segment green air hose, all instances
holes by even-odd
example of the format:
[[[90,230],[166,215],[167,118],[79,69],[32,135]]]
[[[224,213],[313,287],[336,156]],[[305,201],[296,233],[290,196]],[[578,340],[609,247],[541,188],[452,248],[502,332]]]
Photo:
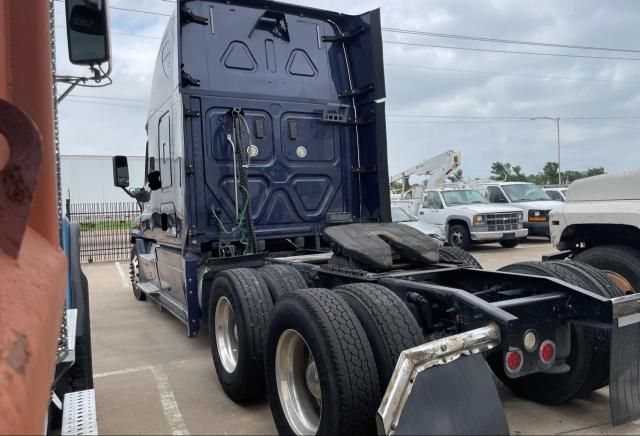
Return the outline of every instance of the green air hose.
[[[240,117],[242,117],[239,109],[232,110],[234,140],[236,145],[235,150],[239,177],[239,187],[241,191],[242,202],[243,206],[236,222],[230,230],[226,228],[214,207],[210,210],[221,232],[228,235],[232,234],[236,231],[240,231],[240,237],[239,242],[244,248],[243,255],[247,255],[256,253],[257,247],[254,224],[252,218],[251,203],[251,199],[248,187],[248,160],[242,139],[242,128],[240,124]],[[250,131],[246,132],[250,135]]]

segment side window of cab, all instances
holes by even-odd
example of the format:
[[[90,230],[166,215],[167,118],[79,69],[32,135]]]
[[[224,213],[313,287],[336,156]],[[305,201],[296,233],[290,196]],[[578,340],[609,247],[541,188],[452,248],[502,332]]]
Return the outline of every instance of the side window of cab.
[[[497,186],[489,186],[487,189],[487,198],[489,202],[494,203],[508,203],[508,201],[501,188]]]
[[[172,150],[170,126],[170,114],[166,113],[159,121],[158,134],[158,141],[159,169],[161,174],[162,186],[163,190],[172,187]]]
[[[434,209],[442,209],[442,202],[437,192],[432,191],[427,194],[427,208]]]

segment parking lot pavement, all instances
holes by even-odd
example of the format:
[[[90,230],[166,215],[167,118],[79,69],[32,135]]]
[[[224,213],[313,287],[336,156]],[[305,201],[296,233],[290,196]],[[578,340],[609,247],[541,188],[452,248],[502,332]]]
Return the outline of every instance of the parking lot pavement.
[[[185,326],[167,313],[159,311],[151,302],[138,302],[133,298],[127,276],[128,265],[115,263],[83,265],[90,283],[93,358],[99,430],[104,434],[274,434],[275,429],[267,402],[241,407],[226,398],[217,380],[210,353],[206,329],[196,338],[187,338]],[[613,429],[610,425],[608,392],[606,388],[594,393],[587,398],[557,407],[548,407],[515,398],[506,388],[500,386],[499,391],[505,406],[512,434],[640,434],[640,423],[633,423]],[[541,255],[553,251],[546,240],[521,245],[514,249],[505,249],[495,244],[474,247],[473,253],[487,269],[494,269],[513,262],[540,259]]]

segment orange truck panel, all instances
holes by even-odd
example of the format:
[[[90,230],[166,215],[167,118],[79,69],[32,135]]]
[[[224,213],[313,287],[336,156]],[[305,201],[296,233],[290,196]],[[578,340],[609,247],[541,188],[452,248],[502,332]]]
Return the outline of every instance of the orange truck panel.
[[[40,434],[44,431],[45,419],[53,373],[59,329],[64,303],[64,289],[66,282],[66,260],[60,248],[57,211],[57,188],[53,125],[53,83],[49,34],[49,1],[37,0],[30,3],[28,8],[19,1],[0,1],[0,98],[12,104],[27,114],[35,124],[42,138],[41,163],[36,168],[37,187],[34,191],[26,229],[22,238],[17,234],[11,235],[20,245],[15,258],[0,249],[0,361],[0,434]],[[21,144],[10,144],[3,138],[0,142],[0,174],[4,171],[12,156],[9,150]],[[3,179],[6,189],[8,181]]]

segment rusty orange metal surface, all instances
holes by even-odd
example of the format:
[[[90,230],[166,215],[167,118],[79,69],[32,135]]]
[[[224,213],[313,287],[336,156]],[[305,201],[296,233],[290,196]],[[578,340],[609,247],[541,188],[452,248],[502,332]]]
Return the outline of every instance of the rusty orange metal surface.
[[[39,131],[42,139],[42,160],[37,170],[37,183],[28,217],[28,224],[15,258],[0,250],[0,361],[0,434],[41,434],[44,430],[45,418],[54,368],[58,332],[64,303],[64,288],[66,281],[66,260],[59,247],[57,213],[57,189],[55,171],[55,154],[53,138],[53,84],[49,35],[49,2],[45,0],[33,0],[26,8],[22,1],[0,1],[0,98],[7,101],[28,115]],[[0,172],[12,158],[5,138],[0,140]]]

